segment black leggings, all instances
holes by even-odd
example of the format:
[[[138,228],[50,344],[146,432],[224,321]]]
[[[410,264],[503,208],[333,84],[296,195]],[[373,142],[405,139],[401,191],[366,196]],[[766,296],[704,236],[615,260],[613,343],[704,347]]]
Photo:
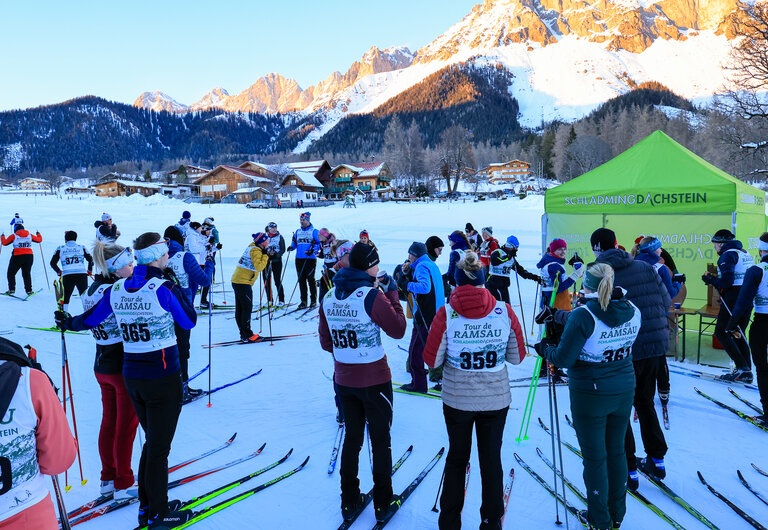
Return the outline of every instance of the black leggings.
[[[210,285],[208,286],[202,286],[201,297],[201,304],[205,303],[208,299],[208,295],[211,287]],[[214,261],[211,276],[211,286],[214,282],[215,276],[215,263]],[[205,270],[205,265],[200,265],[204,272]]]
[[[253,289],[251,285],[247,284],[240,284],[232,283],[233,290],[235,297],[235,318],[239,331],[241,340],[249,338],[254,334],[251,328],[251,322],[253,306]]]
[[[491,276],[486,283],[486,287],[491,293],[497,301],[503,301],[510,305],[509,286],[509,281],[497,276]]]
[[[15,278],[18,271],[21,270],[25,290],[28,292],[32,291],[31,274],[31,270],[34,258],[33,254],[21,254],[19,255],[12,255],[10,259],[7,274],[7,276],[9,291],[15,291],[16,283],[16,279]]]
[[[274,283],[277,289],[278,300],[281,302],[285,301],[283,285],[282,284],[282,263],[280,259],[269,260],[267,268],[263,276],[266,288],[267,298],[270,303],[274,302],[272,287],[272,281],[274,278]]]
[[[638,416],[645,453],[651,458],[663,459],[668,449],[664,436],[659,423],[654,403],[654,398],[657,382],[657,375],[666,359],[662,355],[633,361],[636,383],[633,403]],[[635,458],[636,446],[631,424],[627,428],[625,440],[626,455],[629,471],[637,468]]]
[[[736,296],[730,296],[728,300],[722,299],[716,323],[714,334],[734,363],[736,368],[749,371],[751,370],[750,352],[746,337],[742,334],[741,338],[737,339],[731,334],[725,331],[731,316],[729,309],[733,308],[735,304]],[[737,321],[738,328],[744,333],[749,323],[750,314],[746,311],[743,316]]]
[[[762,406],[764,413],[768,413],[768,314],[764,313],[755,313],[754,320],[750,329],[749,336],[749,341],[755,367],[756,375]]]
[[[88,288],[88,277],[86,273],[79,273],[75,274],[62,275],[62,280],[64,291],[64,295],[63,304],[69,304],[71,296],[76,286],[81,297]]]
[[[140,506],[148,506],[149,517],[161,516],[168,512],[168,455],[170,451],[182,405],[182,385],[179,371],[171,375],[155,379],[124,379],[139,422],[146,434],[146,442],[143,447],[138,472],[138,493]]]
[[[182,376],[182,381],[185,382],[189,379],[188,372],[188,363],[190,356],[190,339],[191,331],[180,327],[176,322],[174,325],[177,343],[178,353]]]
[[[332,268],[330,269],[324,267],[319,282],[320,285],[319,290],[319,299],[321,302],[327,293],[328,293],[332,286],[333,277],[336,275]]]
[[[315,280],[316,259],[296,259],[295,264],[297,273],[300,292],[300,298],[302,303],[307,303],[307,288],[309,288],[309,292],[311,304],[315,304],[317,301],[317,288]]]

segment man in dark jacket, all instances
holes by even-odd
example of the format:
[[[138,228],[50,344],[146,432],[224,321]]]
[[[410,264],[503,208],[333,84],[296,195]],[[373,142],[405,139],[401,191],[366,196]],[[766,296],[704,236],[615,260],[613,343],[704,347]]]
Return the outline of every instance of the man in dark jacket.
[[[615,234],[611,229],[601,228],[592,233],[591,244],[597,261],[611,265],[615,272],[614,285],[627,291],[626,298],[635,304],[641,311],[642,323],[637,339],[632,347],[632,356],[636,380],[634,406],[639,420],[643,442],[647,457],[641,460],[636,459],[634,435],[630,424],[627,429],[626,440],[626,453],[629,471],[628,488],[636,491],[639,484],[637,469],[639,464],[645,472],[662,479],[666,476],[664,461],[667,447],[654,406],[654,399],[658,369],[662,368],[668,346],[669,336],[667,315],[672,301],[657,272],[647,263],[635,260],[626,251],[619,249]]]

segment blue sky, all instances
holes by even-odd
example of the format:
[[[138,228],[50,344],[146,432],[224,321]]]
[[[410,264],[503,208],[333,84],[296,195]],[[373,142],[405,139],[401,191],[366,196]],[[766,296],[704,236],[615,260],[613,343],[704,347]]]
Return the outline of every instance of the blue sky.
[[[265,74],[273,71],[297,80],[303,88],[315,84],[335,70],[343,72],[371,46],[405,45],[416,51],[464,17],[478,0],[393,0],[370,2],[349,0],[313,1],[177,1],[166,0],[142,1],[14,1],[3,2],[0,48],[0,110],[33,107],[89,94],[131,104],[142,91],[161,90],[182,103],[191,104],[216,86],[222,86],[231,93],[239,93]]]

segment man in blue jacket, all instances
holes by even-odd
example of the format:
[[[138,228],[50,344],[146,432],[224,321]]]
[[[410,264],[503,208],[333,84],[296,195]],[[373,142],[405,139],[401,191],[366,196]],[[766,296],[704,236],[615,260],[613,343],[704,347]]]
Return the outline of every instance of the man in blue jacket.
[[[317,286],[315,281],[316,253],[322,246],[318,236],[318,230],[314,228],[310,220],[311,213],[307,211],[300,215],[300,227],[293,235],[291,244],[287,250],[296,251],[295,260],[301,302],[297,309],[302,309],[317,306]],[[309,307],[307,303],[308,289],[311,300]]]
[[[415,307],[411,308],[413,315],[413,327],[409,350],[408,362],[412,379],[411,383],[402,385],[403,390],[423,393],[427,392],[427,372],[423,359],[423,352],[431,324],[438,309],[445,304],[445,298],[442,277],[437,266],[428,255],[426,245],[420,242],[413,242],[408,251],[408,258],[411,274],[403,280],[404,290],[413,293]]]

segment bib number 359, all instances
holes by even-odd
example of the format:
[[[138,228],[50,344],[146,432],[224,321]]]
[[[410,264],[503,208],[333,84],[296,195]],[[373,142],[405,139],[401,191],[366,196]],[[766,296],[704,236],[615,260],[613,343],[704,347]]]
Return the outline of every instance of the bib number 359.
[[[498,360],[498,355],[496,351],[483,352],[462,352],[460,355],[461,360],[460,367],[465,370],[478,370],[494,368],[497,364]]]

